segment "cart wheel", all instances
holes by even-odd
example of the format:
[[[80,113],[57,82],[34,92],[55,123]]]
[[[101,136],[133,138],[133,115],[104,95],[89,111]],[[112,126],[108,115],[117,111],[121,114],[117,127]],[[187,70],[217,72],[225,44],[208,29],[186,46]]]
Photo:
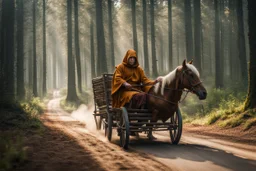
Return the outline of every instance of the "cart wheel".
[[[107,135],[108,140],[111,141],[112,137],[112,132],[113,122],[113,118],[112,113],[111,115],[108,111],[107,113],[107,124],[105,128],[105,135]]]
[[[129,139],[130,132],[129,130],[129,126],[128,113],[125,107],[123,107],[121,108],[122,114],[121,112],[120,127],[120,146],[124,148],[124,149],[128,149]]]
[[[171,127],[170,132],[170,136],[172,144],[178,144],[180,140],[182,132],[182,118],[181,113],[179,107],[171,118],[172,129]]]

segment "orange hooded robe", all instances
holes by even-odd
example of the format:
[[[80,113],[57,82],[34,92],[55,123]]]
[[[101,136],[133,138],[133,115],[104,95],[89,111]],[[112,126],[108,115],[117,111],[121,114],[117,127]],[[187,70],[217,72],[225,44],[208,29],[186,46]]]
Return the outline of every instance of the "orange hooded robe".
[[[112,93],[111,91],[112,99],[112,107],[115,108],[119,108],[123,106],[130,101],[133,96],[134,95],[141,92],[136,91],[126,90],[124,86],[121,85],[125,82],[126,82],[132,85],[139,85],[140,83],[145,84],[152,84],[155,82],[154,81],[147,78],[144,73],[143,69],[139,66],[138,59],[137,55],[135,50],[129,49],[131,50],[128,50],[124,58],[122,63],[117,66],[113,76],[112,85]],[[133,87],[139,90],[141,90],[147,93],[152,86],[146,86],[144,87]],[[130,57],[135,57],[136,61],[134,65],[129,65],[128,61]]]

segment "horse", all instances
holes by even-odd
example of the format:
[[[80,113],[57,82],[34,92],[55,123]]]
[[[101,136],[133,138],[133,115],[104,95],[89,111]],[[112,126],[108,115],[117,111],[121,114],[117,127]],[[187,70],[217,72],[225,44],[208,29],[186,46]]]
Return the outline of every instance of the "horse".
[[[152,110],[152,122],[157,122],[155,121],[161,120],[164,122],[174,115],[175,112],[178,108],[179,101],[180,101],[183,90],[186,89],[190,92],[197,95],[200,100],[206,100],[207,92],[200,79],[200,75],[198,71],[194,65],[192,65],[193,60],[187,63],[185,59],[180,67],[179,66],[175,69],[166,75],[161,77],[162,81],[157,83],[153,86],[151,88],[148,93],[147,102],[148,109]]]

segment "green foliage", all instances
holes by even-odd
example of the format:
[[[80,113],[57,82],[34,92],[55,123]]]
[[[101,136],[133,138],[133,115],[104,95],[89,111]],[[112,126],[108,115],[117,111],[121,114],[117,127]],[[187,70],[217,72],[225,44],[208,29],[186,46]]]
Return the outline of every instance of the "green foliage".
[[[23,147],[23,142],[21,137],[19,136],[17,137],[16,135],[16,139],[12,138],[14,136],[12,135],[5,134],[0,136],[0,170],[9,170],[14,168],[18,165],[26,161],[27,157],[26,148]]]
[[[222,113],[215,112],[211,112],[213,113],[209,114],[209,116],[207,120],[207,124],[209,125],[214,123],[219,119],[220,119],[222,115],[220,114]]]
[[[33,98],[31,101],[27,102],[16,103],[14,104],[10,107],[10,106],[3,108],[0,112],[0,128],[8,128],[12,127],[17,128],[25,128],[23,129],[30,128],[39,128],[41,127],[41,123],[38,118],[39,114],[41,114],[43,110],[43,105],[40,100],[39,98]]]
[[[254,118],[247,120],[245,124],[244,125],[244,129],[245,131],[250,129],[252,126],[256,126],[256,119],[254,116]]]
[[[235,116],[231,117],[219,123],[219,126],[224,127],[232,127],[230,128],[236,127],[242,124],[243,122],[243,120],[241,116]]]
[[[24,111],[25,112],[30,114],[30,116],[39,116],[37,115],[43,112],[43,106],[44,106],[42,102],[41,103],[40,98],[33,98],[28,102],[21,103],[21,106]]]
[[[82,104],[86,104],[86,105],[92,102],[89,100],[92,99],[92,90],[88,89],[87,90],[83,90],[82,93],[78,93],[78,100],[75,102],[67,102],[66,99],[62,99],[60,102],[60,105],[62,109],[69,113],[70,113],[75,110],[79,108],[78,107]],[[61,92],[62,95],[65,95],[66,91],[64,88]]]
[[[30,102],[15,103],[7,106],[5,105],[0,107],[0,170],[10,170],[14,168],[19,164],[23,163],[26,159],[26,151],[24,147],[22,137],[25,135],[21,135],[25,132],[33,130],[41,132],[43,127],[38,117],[42,113],[43,109],[43,105],[39,98],[32,98]]]
[[[217,123],[218,126],[223,127],[227,127],[231,128],[236,127],[240,125],[244,125],[244,130],[250,129],[255,123],[255,117],[256,119],[255,111],[251,110],[244,112],[243,108],[246,95],[246,91],[240,84],[235,84],[225,89],[212,89],[208,92],[207,99],[202,102],[198,101],[196,96],[191,96],[187,98],[182,107],[182,110],[185,122],[188,122],[193,124],[208,125],[212,124]]]
[[[79,107],[80,103],[74,102],[67,102],[66,99],[62,99],[60,102],[60,105],[62,109],[69,113],[70,113],[75,110]]]

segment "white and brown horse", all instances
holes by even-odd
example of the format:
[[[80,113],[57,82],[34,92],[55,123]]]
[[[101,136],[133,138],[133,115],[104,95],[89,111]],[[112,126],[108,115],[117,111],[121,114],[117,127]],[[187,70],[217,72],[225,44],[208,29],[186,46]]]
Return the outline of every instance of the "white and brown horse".
[[[180,101],[183,90],[186,89],[191,92],[197,95],[200,100],[206,99],[207,92],[200,79],[199,71],[192,64],[192,60],[187,64],[185,59],[180,67],[179,66],[174,70],[168,74],[162,77],[162,81],[153,86],[148,93],[148,98],[147,103],[148,108],[152,110],[153,117],[152,120],[154,122],[160,119],[164,122],[172,116],[177,110],[179,101]]]

